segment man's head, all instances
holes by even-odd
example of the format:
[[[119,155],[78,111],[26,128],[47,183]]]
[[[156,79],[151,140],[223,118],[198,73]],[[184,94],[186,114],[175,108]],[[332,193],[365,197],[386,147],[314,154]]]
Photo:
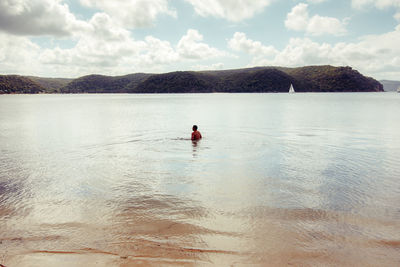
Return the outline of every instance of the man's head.
[[[197,125],[193,125],[192,129],[194,130],[192,131],[196,131],[198,129]]]

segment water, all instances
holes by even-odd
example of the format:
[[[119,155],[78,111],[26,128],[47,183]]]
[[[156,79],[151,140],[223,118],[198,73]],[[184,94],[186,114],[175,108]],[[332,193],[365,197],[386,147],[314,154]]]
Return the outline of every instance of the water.
[[[158,265],[219,266],[233,265],[370,266],[400,266],[400,95],[393,93],[308,94],[199,94],[175,95],[2,95],[0,101],[0,263],[9,266],[105,266]],[[196,144],[189,140],[192,124],[197,124],[204,138]]]

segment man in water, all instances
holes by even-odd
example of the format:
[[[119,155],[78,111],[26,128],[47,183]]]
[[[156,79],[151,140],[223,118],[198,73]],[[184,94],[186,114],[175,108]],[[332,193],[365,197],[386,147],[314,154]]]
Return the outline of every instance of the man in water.
[[[198,129],[197,125],[193,125],[192,129],[193,131],[191,136],[191,140],[198,140],[202,138],[201,133],[196,129]]]

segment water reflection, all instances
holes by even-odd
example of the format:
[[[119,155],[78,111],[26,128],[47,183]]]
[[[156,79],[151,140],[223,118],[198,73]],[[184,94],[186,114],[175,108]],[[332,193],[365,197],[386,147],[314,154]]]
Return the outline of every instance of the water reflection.
[[[191,140],[192,142],[193,152],[192,154],[195,159],[197,156],[198,150],[198,146],[197,148],[199,140]]]
[[[383,106],[369,100],[370,94],[353,95],[349,94],[326,95],[300,94],[290,98],[283,95],[240,95],[113,96],[111,100],[106,96],[25,96],[1,102],[0,108],[0,263],[9,266],[57,266],[206,265],[301,265],[368,265],[391,266],[399,261],[400,213],[398,208],[400,189],[397,179],[399,174],[400,142],[396,139],[400,126],[395,118],[400,106],[389,99]],[[207,130],[207,138],[196,142],[182,138],[193,117]],[[385,112],[388,118],[376,117],[372,128],[367,120],[355,111],[353,97],[364,99],[359,101],[368,112],[369,120],[389,107],[393,112]],[[206,109],[198,107],[208,102]]]

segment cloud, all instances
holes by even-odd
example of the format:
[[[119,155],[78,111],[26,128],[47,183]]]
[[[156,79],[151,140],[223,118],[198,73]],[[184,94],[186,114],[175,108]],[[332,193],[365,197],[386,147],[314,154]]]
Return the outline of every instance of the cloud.
[[[59,64],[63,65],[66,63],[76,64],[77,66],[84,65],[99,64],[97,65],[107,66],[107,61],[111,65],[117,63],[123,53],[133,53],[140,45],[140,43],[134,42],[130,36],[130,32],[114,24],[111,18],[106,13],[96,13],[88,23],[89,25],[86,31],[82,32],[76,45],[70,49],[62,49],[58,48],[52,49],[46,49],[41,58],[42,63]]]
[[[346,34],[345,23],[335,18],[331,17],[326,17],[315,15],[310,18],[308,11],[308,4],[300,3],[294,7],[288,15],[285,21],[285,25],[288,29],[296,31],[305,31],[307,34],[317,36],[327,34],[339,36],[340,35]]]
[[[61,3],[61,0],[0,0],[0,30],[17,35],[45,35],[64,36],[71,35],[74,31],[85,27],[85,22],[77,20],[73,14],[69,10],[67,5]]]
[[[291,38],[286,47],[276,53],[272,58],[268,56],[260,57],[244,47],[240,50],[254,56],[249,66],[266,65],[273,65],[293,67],[297,66],[326,64],[337,65],[349,65],[359,70],[365,74],[374,76],[378,78],[390,78],[394,79],[400,75],[400,48],[398,45],[400,42],[400,25],[395,31],[379,35],[374,35],[366,36],[357,42],[351,43],[340,42],[333,45],[325,43],[314,42],[308,38]],[[231,46],[230,41],[227,45]]]
[[[253,56],[253,62],[257,62],[261,59],[270,58],[276,55],[279,52],[272,46],[265,46],[260,43],[262,42],[254,41],[252,40],[247,38],[245,33],[237,32],[233,34],[233,36],[228,42],[228,47],[233,50],[236,51],[241,51]]]
[[[150,36],[142,40],[137,41],[132,38],[131,32],[121,27],[106,13],[97,13],[90,19],[87,31],[81,33],[79,39],[74,47],[67,49],[62,49],[58,47],[51,49],[46,49],[41,53],[40,62],[45,65],[65,68],[73,75],[78,75],[81,73],[97,73],[112,74],[129,73],[142,67],[145,68],[154,64],[165,64],[175,62],[178,58],[178,56],[171,46],[169,42],[160,40]]]
[[[198,65],[192,66],[192,70],[202,71],[209,70],[222,70],[224,67],[224,63],[223,63],[219,62],[221,63],[216,63],[209,65]]]
[[[315,4],[317,4],[328,1],[326,0],[307,0],[308,3]]]
[[[398,22],[400,22],[400,11],[398,12],[394,15],[394,17]]]
[[[145,39],[144,45],[136,63],[138,68],[142,66],[146,68],[151,68],[154,66],[163,66],[172,64],[180,61],[179,55],[168,41],[164,41],[148,35]]]
[[[75,77],[93,73],[112,75],[119,75],[136,72],[158,72],[168,70],[172,67],[176,68],[177,64],[183,64],[195,61],[199,63],[219,57],[230,56],[226,52],[218,50],[203,42],[203,37],[197,30],[191,29],[174,45],[167,41],[150,36],[140,40],[136,40],[132,37],[132,33],[119,25],[107,13],[96,13],[87,23],[86,27],[75,34],[75,42],[71,48],[56,47],[52,48],[42,48],[31,41],[28,37],[16,36],[0,32],[0,73],[17,73],[25,75],[33,75],[57,77]]]
[[[18,74],[25,73],[32,73],[31,71],[36,69],[37,63],[37,59],[40,53],[40,47],[32,42],[26,37],[16,36],[0,32],[0,73]]]
[[[182,58],[191,59],[206,59],[218,57],[226,55],[227,54],[215,48],[210,47],[207,43],[202,43],[203,37],[197,30],[189,29],[186,34],[186,35],[182,37],[178,43],[177,47],[177,51]]]
[[[390,7],[395,7],[399,8],[400,6],[400,0],[352,0],[352,6],[357,9],[359,9],[370,6],[374,6],[378,8],[382,9]]]
[[[400,0],[352,0],[352,7],[356,9],[361,9],[374,6],[377,8],[382,9],[394,7],[397,11],[394,16],[395,19],[400,22]]]
[[[32,36],[43,35],[59,37],[75,35],[78,32],[87,30],[88,25],[88,21],[79,20],[70,11],[68,5],[59,0],[0,0],[0,30],[17,35],[25,35]],[[167,0],[116,0],[112,1],[102,0],[79,0],[82,4],[88,7],[98,9],[103,13],[107,13],[113,20],[121,26],[128,28],[133,28],[151,26],[159,15],[163,14],[176,17],[176,11],[169,8]]]
[[[171,16],[176,17],[176,11],[169,8],[167,0],[95,0],[80,0],[81,4],[85,6],[98,9],[106,13],[111,16],[113,20],[114,20],[125,27],[130,28],[134,28],[152,26],[157,17],[158,16],[163,14]]]
[[[260,12],[273,1],[271,0],[185,0],[194,6],[195,12],[201,16],[211,16],[225,19],[231,21],[236,22],[251,18],[256,14]]]

